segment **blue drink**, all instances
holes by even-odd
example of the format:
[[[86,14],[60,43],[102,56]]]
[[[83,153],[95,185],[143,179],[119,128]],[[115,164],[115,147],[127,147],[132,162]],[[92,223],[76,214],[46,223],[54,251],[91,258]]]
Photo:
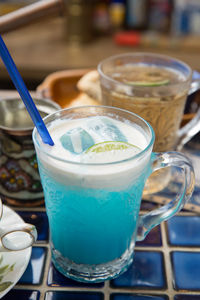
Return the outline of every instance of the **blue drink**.
[[[67,277],[81,281],[98,282],[113,278],[125,271],[133,260],[135,241],[142,240],[151,229],[162,221],[167,219],[180,209],[190,195],[193,188],[193,173],[190,165],[186,158],[174,153],[152,154],[154,135],[150,126],[142,119],[136,115],[116,108],[96,106],[75,108],[61,111],[47,117],[45,121],[55,145],[52,147],[42,142],[35,128],[33,138],[36,150],[50,229],[50,237],[52,260],[56,268]],[[156,169],[172,165],[178,166],[183,171],[185,178],[181,192],[170,205],[148,214],[139,216],[140,204],[145,181],[155,167]]]
[[[103,264],[121,257],[127,249],[134,246],[134,237],[136,233],[136,227],[137,219],[140,207],[140,200],[144,184],[145,174],[141,174],[140,179],[134,182],[130,186],[123,190],[117,191],[110,189],[94,189],[75,186],[69,186],[56,181],[41,164],[39,164],[40,172],[46,200],[46,207],[50,225],[51,238],[54,248],[65,257],[78,264]]]

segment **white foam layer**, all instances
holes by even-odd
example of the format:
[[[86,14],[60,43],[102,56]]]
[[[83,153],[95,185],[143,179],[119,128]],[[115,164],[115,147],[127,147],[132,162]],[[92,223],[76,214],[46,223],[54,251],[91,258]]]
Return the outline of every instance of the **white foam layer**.
[[[84,161],[86,164],[86,160],[83,153],[79,154],[81,155],[74,154],[69,151],[62,146],[60,139],[66,132],[71,131],[73,132],[74,128],[78,128],[80,127],[91,135],[94,140],[94,144],[111,140],[106,136],[101,136],[91,128],[88,124],[98,122],[101,117],[92,117],[79,120],[63,121],[56,121],[49,127],[49,131],[52,138],[56,146],[49,148],[49,153],[54,156],[61,157],[66,160],[80,162]],[[147,140],[143,133],[136,126],[132,125],[108,118],[105,118],[112,122],[117,128],[119,128],[123,135],[127,138],[127,142],[136,146],[142,150],[147,146]],[[122,152],[118,151],[115,156],[112,152],[104,153],[104,163],[109,162],[123,160],[135,154],[130,150],[124,153],[126,157],[124,157]],[[75,149],[80,150],[80,141],[77,136],[77,132],[71,135],[72,142]],[[93,163],[99,163],[98,159],[99,155],[95,155],[91,158]],[[122,157],[117,157],[117,154],[120,155],[122,154]],[[127,156],[128,152],[131,153]]]
[[[139,152],[132,149],[121,151],[109,151],[105,153],[93,153],[88,156],[83,153],[76,155],[65,149],[64,149],[60,141],[61,136],[70,130],[80,127],[87,131],[91,135],[95,142],[95,144],[106,141],[106,137],[100,136],[90,129],[88,127],[88,121],[94,121],[95,117],[85,119],[61,121],[54,121],[48,128],[51,136],[55,144],[53,147],[46,145],[41,146],[50,154],[58,159],[47,157],[42,151],[37,151],[37,155],[41,162],[48,171],[57,181],[71,185],[75,185],[93,188],[115,188],[120,189],[128,185],[143,172],[147,165],[150,158],[150,150],[143,155],[143,160],[140,156],[137,160],[134,156]],[[127,138],[127,142],[136,146],[142,150],[146,148],[149,142],[148,138],[136,124],[124,123],[123,122],[111,119],[114,125],[118,127],[123,135]],[[132,157],[134,158],[126,161],[122,161]],[[75,139],[72,144],[76,144]],[[76,148],[81,146],[75,145]],[[97,165],[90,165],[93,164],[97,163]],[[65,160],[65,161],[58,160],[60,159]]]

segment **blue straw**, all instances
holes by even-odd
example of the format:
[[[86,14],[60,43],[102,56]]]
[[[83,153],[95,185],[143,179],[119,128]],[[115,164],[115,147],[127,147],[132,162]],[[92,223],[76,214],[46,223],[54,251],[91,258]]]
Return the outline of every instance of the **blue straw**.
[[[26,107],[26,108],[30,115],[44,143],[48,144],[52,146],[54,145],[54,143],[40,115],[26,86],[8,50],[0,34],[0,55],[14,84],[22,99]]]

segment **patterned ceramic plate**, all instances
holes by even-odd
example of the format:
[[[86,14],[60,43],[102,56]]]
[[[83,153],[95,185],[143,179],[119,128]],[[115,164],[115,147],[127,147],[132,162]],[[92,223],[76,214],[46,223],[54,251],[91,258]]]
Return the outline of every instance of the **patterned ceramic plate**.
[[[23,274],[26,269],[27,266],[30,259],[31,253],[32,248],[30,247],[24,250],[8,252],[0,252],[0,298],[1,298],[16,284]],[[15,223],[24,223],[24,221],[11,209],[4,205],[3,208],[3,216],[0,225],[4,226],[11,225]],[[0,243],[0,247],[1,249],[1,245]]]

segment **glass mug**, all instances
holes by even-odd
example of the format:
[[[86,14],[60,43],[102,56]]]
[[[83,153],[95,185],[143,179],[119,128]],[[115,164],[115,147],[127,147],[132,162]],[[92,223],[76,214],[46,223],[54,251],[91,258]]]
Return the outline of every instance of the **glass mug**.
[[[186,99],[189,94],[199,88],[199,79],[192,82],[192,71],[190,67],[183,62],[168,56],[149,53],[126,53],[107,58],[98,64],[98,70],[100,77],[102,96],[102,105],[113,106],[128,110],[139,115],[147,121],[154,128],[155,136],[154,151],[159,152],[170,151],[176,149],[177,141],[181,139],[179,132],[181,122],[184,110]],[[165,169],[154,173],[147,182],[145,187],[144,194],[154,193],[163,189],[168,183],[171,178],[170,171]]]
[[[41,179],[44,191],[46,208],[50,227],[50,240],[53,263],[58,270],[67,277],[80,281],[91,282],[98,282],[113,278],[124,272],[133,261],[135,242],[143,239],[153,227],[170,218],[179,211],[190,197],[194,187],[194,174],[192,166],[185,156],[176,152],[152,153],[154,141],[154,133],[152,128],[145,120],[133,113],[118,108],[102,106],[85,106],[61,110],[43,119],[51,135],[55,124],[75,121],[79,123],[79,129],[86,118],[97,116],[109,117],[113,122],[118,121],[135,126],[146,141],[146,146],[141,152],[128,158],[112,162],[90,163],[82,161],[73,161],[62,154],[58,155],[52,154],[52,147],[43,143],[36,129],[33,132],[33,139],[36,151]],[[183,178],[183,183],[179,194],[168,204],[149,213],[139,216],[143,188],[148,176],[154,171],[169,166],[177,166]]]
[[[28,223],[16,224],[15,222],[15,224],[3,226],[2,227],[0,223],[0,239],[1,243],[0,248],[0,252],[11,251],[17,251],[25,249],[31,246],[37,239],[37,231],[34,225]],[[2,219],[3,213],[3,205],[1,199],[0,200],[0,220]]]

